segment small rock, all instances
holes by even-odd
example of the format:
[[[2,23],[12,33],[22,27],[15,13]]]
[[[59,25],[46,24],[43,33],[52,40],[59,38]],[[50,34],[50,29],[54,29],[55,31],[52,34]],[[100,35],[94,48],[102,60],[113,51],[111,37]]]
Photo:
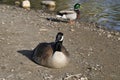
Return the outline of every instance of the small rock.
[[[51,75],[47,75],[43,77],[45,78],[43,79],[48,80],[52,80],[53,76]]]
[[[30,10],[31,4],[29,0],[23,0],[22,3],[22,7],[27,10]]]
[[[103,33],[99,33],[100,37],[102,34]]]
[[[91,47],[88,48],[90,49],[88,50],[93,51],[93,48]]]
[[[7,6],[8,10],[10,7],[11,6]]]
[[[2,11],[3,12],[5,12],[4,8]]]
[[[118,32],[116,32],[115,35],[119,35],[120,33]]]
[[[11,68],[11,72],[14,72],[16,70],[12,69]]]
[[[74,32],[75,30],[74,29],[70,29],[70,31]]]
[[[89,57],[91,54],[88,54]]]
[[[100,32],[104,32],[104,30],[103,29],[99,29]]]
[[[5,38],[1,38],[1,40],[5,40]]]
[[[31,74],[33,72],[29,71],[28,70],[28,74]]]
[[[48,29],[39,29],[39,31],[48,31]]]
[[[5,22],[4,23],[3,20],[1,24],[3,24],[4,26]]]
[[[13,24],[15,22],[12,21],[9,23]]]
[[[120,41],[120,37],[118,37],[119,42]]]
[[[86,77],[81,77],[81,79],[79,80],[88,80],[88,78]]]
[[[9,45],[12,44],[8,42],[7,44]]]
[[[0,80],[7,80],[4,78],[0,78]]]
[[[113,36],[110,34],[108,34],[107,37],[110,38]]]
[[[71,42],[72,40],[71,39],[67,40]]]

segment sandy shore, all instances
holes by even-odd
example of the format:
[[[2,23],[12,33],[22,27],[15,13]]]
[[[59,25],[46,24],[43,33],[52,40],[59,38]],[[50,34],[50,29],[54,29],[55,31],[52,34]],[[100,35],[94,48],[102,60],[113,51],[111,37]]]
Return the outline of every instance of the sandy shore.
[[[111,32],[96,28],[97,27],[93,24],[86,23],[80,22],[76,22],[76,24],[72,25],[62,22],[52,21],[45,19],[48,18],[53,18],[56,16],[53,14],[49,14],[45,13],[40,10],[37,11],[33,10],[27,11],[21,8],[5,5],[0,5],[0,80],[120,80],[120,33],[118,32]],[[32,54],[32,50],[41,42],[50,42],[54,41],[55,36],[59,31],[63,32],[65,36],[64,41],[64,45],[68,50],[71,56],[71,61],[69,65],[64,68],[60,69],[54,69],[48,68],[38,65],[31,61],[30,56]]]

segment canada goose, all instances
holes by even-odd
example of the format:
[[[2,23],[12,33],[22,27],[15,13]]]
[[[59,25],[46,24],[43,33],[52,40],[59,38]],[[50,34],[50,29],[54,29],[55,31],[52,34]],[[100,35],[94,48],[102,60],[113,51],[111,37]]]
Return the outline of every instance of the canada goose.
[[[74,6],[74,10],[73,11],[61,10],[63,11],[58,11],[56,17],[60,17],[66,19],[70,20],[68,21],[71,25],[72,24],[75,22],[73,21],[80,18],[80,9],[79,11],[80,7],[80,3],[76,3]]]
[[[22,7],[25,9],[30,10],[31,5],[29,0],[25,0],[23,1],[22,2]]]
[[[62,32],[60,32],[56,35],[56,39],[55,42],[47,43],[41,43],[34,49],[33,54],[33,60],[37,63],[44,66],[54,68],[61,68],[65,66],[66,66],[69,61],[69,54],[65,47],[62,45],[63,41],[63,39],[64,37]]]

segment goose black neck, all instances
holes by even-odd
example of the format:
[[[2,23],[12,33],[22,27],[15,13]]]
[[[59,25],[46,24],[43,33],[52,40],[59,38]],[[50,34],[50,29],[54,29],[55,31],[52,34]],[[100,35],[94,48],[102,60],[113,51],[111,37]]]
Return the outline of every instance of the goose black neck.
[[[55,51],[61,51],[62,45],[62,41],[57,41],[59,42],[55,42],[54,52]]]

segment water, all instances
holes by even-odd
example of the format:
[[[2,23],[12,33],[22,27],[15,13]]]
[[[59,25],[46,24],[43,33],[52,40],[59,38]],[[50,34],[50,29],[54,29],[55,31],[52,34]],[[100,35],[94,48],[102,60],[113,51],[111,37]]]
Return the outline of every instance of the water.
[[[55,0],[57,5],[56,11],[63,10],[61,9],[66,9],[73,8],[73,6],[76,2],[80,2],[81,4],[81,20],[79,21],[90,22],[95,22],[102,26],[103,27],[114,30],[120,31],[120,0]],[[41,9],[41,5],[40,4],[41,0],[30,0],[32,5],[32,8],[37,9]],[[6,4],[10,4],[14,5],[14,1],[16,0],[0,0],[1,1],[5,3]]]
[[[115,30],[120,31],[120,0],[75,0],[72,2],[81,2],[82,4],[82,10],[81,8],[82,14],[82,21],[91,22],[95,22],[102,26],[102,27],[106,27],[104,28]],[[82,2],[83,1],[85,2]]]
[[[116,30],[120,31],[120,1],[116,0],[106,0],[102,3],[107,3],[102,5],[104,7],[101,13],[99,13],[98,20],[97,22],[102,25],[110,29]]]

